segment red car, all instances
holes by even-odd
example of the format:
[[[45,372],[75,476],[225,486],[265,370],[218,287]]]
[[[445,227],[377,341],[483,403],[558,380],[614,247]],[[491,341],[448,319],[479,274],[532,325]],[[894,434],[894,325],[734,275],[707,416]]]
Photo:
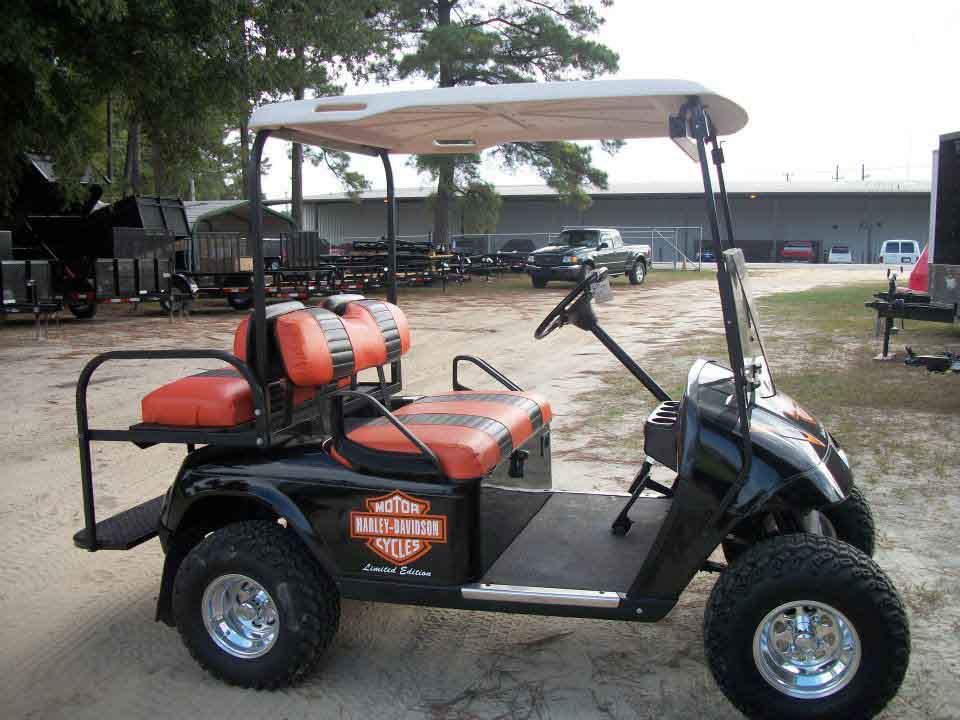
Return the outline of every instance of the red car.
[[[783,261],[806,262],[814,262],[816,257],[814,245],[812,241],[789,241],[784,244],[780,253],[780,259]]]

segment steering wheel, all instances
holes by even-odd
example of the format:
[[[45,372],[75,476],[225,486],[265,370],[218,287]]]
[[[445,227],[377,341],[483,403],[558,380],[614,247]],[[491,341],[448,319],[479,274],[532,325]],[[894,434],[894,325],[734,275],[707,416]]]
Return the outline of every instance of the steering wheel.
[[[580,301],[585,294],[589,294],[591,285],[604,279],[608,272],[606,266],[598,269],[589,271],[584,277],[543,320],[534,333],[535,339],[541,340],[558,328],[567,323],[569,313],[576,303]]]

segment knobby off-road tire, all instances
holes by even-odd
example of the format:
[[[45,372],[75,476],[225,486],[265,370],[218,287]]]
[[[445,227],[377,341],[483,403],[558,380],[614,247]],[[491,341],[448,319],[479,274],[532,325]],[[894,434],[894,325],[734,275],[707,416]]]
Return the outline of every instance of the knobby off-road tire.
[[[269,521],[245,521],[228,526],[206,537],[185,558],[177,573],[173,590],[173,609],[175,621],[185,645],[198,663],[216,677],[230,684],[259,689],[277,689],[297,683],[314,668],[336,633],[340,614],[339,594],[333,581],[325,574],[292,531]],[[278,627],[276,638],[269,650],[258,657],[235,657],[220,647],[208,631],[203,618],[204,592],[222,577],[238,575],[251,579],[269,593],[276,611]]]
[[[720,577],[711,594],[705,613],[704,637],[707,659],[717,684],[732,703],[748,717],[793,720],[870,718],[880,711],[898,691],[908,665],[910,650],[909,626],[903,603],[889,579],[872,559],[847,544],[823,536],[807,534],[792,534],[770,538],[748,549]],[[777,689],[760,674],[754,652],[757,631],[767,614],[785,604],[800,601],[826,605],[842,613],[858,634],[860,649],[859,665],[849,682],[828,696],[815,699],[792,697]]]
[[[846,500],[839,504],[821,511],[833,527],[838,539],[855,547],[862,552],[872,557],[875,550],[875,525],[873,515],[868,501],[859,488],[854,484]]]
[[[633,267],[632,266],[628,272],[628,278],[631,285],[640,285],[644,283],[646,274],[646,267],[645,263],[641,261],[637,261]]]

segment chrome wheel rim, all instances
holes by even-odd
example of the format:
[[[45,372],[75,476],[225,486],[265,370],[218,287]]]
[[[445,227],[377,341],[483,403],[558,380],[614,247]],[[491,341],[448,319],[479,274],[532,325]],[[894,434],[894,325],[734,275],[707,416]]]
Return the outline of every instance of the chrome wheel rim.
[[[645,274],[644,266],[640,262],[635,266],[634,273],[635,279],[640,282],[644,278]]]
[[[774,688],[787,696],[803,699],[817,699],[833,695],[846,687],[856,674],[861,660],[861,643],[854,625],[840,612],[831,606],[820,602],[801,600],[779,606],[767,614],[756,630],[753,643],[754,661],[762,677]]]
[[[201,612],[206,630],[215,644],[230,655],[245,659],[257,658],[267,653],[274,645],[279,633],[279,615],[273,599],[263,586],[249,577],[239,574],[228,574],[214,579],[207,587],[203,595]]]

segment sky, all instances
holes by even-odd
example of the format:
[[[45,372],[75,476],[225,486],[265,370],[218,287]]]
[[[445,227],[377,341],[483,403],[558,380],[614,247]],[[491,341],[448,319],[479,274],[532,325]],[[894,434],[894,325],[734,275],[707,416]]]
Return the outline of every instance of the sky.
[[[741,104],[751,117],[746,129],[724,141],[728,179],[746,181],[777,181],[830,181],[838,165],[841,181],[860,180],[863,166],[869,181],[930,180],[931,154],[941,133],[960,131],[960,64],[955,53],[960,36],[960,0],[872,0],[811,0],[801,3],[747,0],[664,2],[617,0],[602,13],[607,20],[596,38],[620,54],[619,78],[678,78],[694,81]],[[697,179],[697,169],[667,140],[634,140],[613,157],[595,148],[592,156],[613,182]],[[262,184],[268,199],[289,198],[289,145],[275,139],[267,145],[272,168]],[[327,170],[304,165],[304,195],[342,192],[342,187]],[[527,171],[509,174],[492,161],[485,163],[484,178],[501,185],[542,184],[537,174]],[[393,162],[397,188],[427,187],[430,180],[409,167],[403,155]],[[365,173],[375,189],[385,186],[379,159],[354,156],[353,166]],[[431,87],[421,81],[350,87],[345,94]]]

